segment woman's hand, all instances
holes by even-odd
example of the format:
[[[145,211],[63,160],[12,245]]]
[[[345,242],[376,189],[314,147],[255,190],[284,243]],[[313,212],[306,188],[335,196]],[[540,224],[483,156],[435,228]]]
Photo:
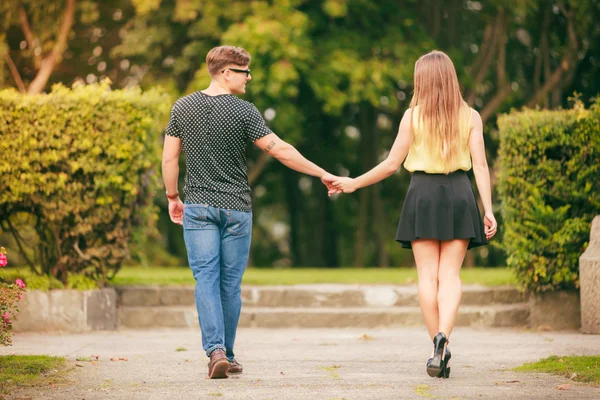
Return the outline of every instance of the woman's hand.
[[[351,193],[357,190],[358,189],[357,184],[355,179],[347,177],[343,177],[338,179],[331,184],[332,187],[344,193]]]
[[[484,219],[484,223],[486,239],[488,240],[490,239],[496,234],[497,230],[497,223],[493,213],[489,212],[485,214]]]

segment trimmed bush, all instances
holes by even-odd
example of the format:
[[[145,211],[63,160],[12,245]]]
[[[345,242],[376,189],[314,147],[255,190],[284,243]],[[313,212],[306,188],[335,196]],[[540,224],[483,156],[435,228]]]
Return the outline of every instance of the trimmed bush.
[[[33,96],[20,94],[14,90],[0,91],[0,155],[0,174],[4,177],[0,182],[0,228],[13,234],[30,267],[40,274],[50,275],[67,284],[70,273],[82,274],[101,281],[113,275],[130,254],[128,244],[143,235],[145,230],[156,219],[152,196],[158,185],[157,167],[160,163],[160,136],[171,103],[167,96],[155,91],[142,93],[139,89],[111,91],[107,83],[70,88],[59,85],[54,86],[50,94]]]
[[[579,288],[578,259],[586,248],[593,216],[600,214],[600,106],[597,101],[588,111],[578,101],[572,109],[553,111],[526,110],[501,116],[498,120],[500,131],[499,166],[499,192],[502,204],[502,215],[504,222],[504,235],[503,246],[507,254],[507,264],[515,269],[519,280],[526,289],[533,292],[564,289],[575,289]]]

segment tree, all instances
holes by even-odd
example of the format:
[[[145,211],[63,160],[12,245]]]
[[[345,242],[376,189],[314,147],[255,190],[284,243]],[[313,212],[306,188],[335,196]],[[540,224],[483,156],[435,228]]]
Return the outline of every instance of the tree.
[[[573,82],[579,64],[585,57],[590,44],[585,38],[592,29],[594,18],[599,15],[599,5],[592,1],[532,1],[496,0],[483,3],[473,2],[429,0],[423,3],[423,18],[428,18],[425,14],[426,7],[434,10],[433,24],[429,24],[431,36],[455,59],[461,83],[466,87],[465,98],[469,104],[479,109],[484,123],[501,111],[520,105],[554,107],[566,105],[566,98],[560,94]],[[507,65],[507,53],[511,59]]]
[[[125,72],[124,83],[128,84],[127,77],[139,75],[138,70],[128,74],[127,68],[120,68],[118,60],[111,60],[106,49],[120,43],[119,32],[131,8],[128,0],[108,0],[102,1],[80,0],[5,0],[0,5],[0,22],[3,28],[0,34],[0,68],[8,70],[9,74],[0,74],[0,86],[6,86],[12,83],[21,93],[38,94],[49,88],[49,84],[60,82],[72,83],[77,80],[84,80],[91,84],[109,76],[114,83]]]
[[[115,86],[163,86],[174,96],[205,88],[209,81],[203,58],[210,48],[223,43],[243,46],[253,54],[252,69],[253,80],[245,97],[264,111],[271,128],[309,157],[333,173],[359,175],[380,161],[392,144],[401,117],[410,100],[414,61],[422,54],[436,48],[446,51],[454,61],[467,101],[481,113],[486,123],[488,160],[495,162],[497,143],[496,114],[529,104],[552,108],[566,105],[575,90],[585,102],[599,92],[600,27],[593,23],[600,18],[600,3],[594,0],[527,1],[407,0],[284,0],[280,1],[212,0],[121,0],[89,1],[77,0],[74,20],[62,59],[56,65],[46,84],[110,77]],[[255,189],[256,231],[252,256],[258,264],[305,265],[404,265],[410,253],[398,250],[391,240],[409,176],[403,172],[352,196],[328,199],[318,182],[290,172],[261,152],[250,150],[249,181]],[[26,42],[16,5],[23,4],[34,32],[47,32],[43,56],[51,54],[59,30],[54,21],[62,21],[67,1],[10,0],[0,5],[5,29],[0,54],[8,52],[26,90],[36,76],[34,55]],[[178,228],[168,222],[163,196],[157,196],[156,202],[162,210],[160,226],[170,250],[183,258],[185,254]],[[491,254],[477,262],[503,263],[501,255],[495,250],[482,249],[474,254]],[[4,65],[4,84],[17,84],[8,62]],[[285,221],[287,230],[282,235],[273,231],[279,221]]]

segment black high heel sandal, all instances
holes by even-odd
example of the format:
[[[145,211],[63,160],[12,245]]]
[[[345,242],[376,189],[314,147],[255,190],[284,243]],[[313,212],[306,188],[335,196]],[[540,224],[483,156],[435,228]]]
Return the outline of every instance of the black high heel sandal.
[[[451,354],[449,349],[450,348],[446,347],[446,351],[444,359],[444,366],[441,372],[439,377],[442,378],[449,378],[451,370],[451,368],[448,364],[451,358]]]
[[[446,357],[443,358],[444,352],[444,347],[448,341],[446,335],[440,331],[433,339],[434,349],[434,356],[427,361],[427,372],[429,376],[434,377],[441,377],[445,376]]]
[[[450,348],[446,347],[446,353],[444,359],[443,367],[440,372],[437,376],[439,378],[449,378],[451,370],[451,368],[452,367],[448,366],[448,363],[451,358]],[[434,358],[429,358],[427,362],[427,363],[428,368],[430,364],[433,359]]]

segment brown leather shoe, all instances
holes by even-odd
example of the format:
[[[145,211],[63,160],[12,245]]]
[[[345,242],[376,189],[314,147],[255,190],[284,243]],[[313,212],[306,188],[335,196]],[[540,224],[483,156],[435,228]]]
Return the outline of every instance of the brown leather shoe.
[[[226,357],[225,352],[219,349],[211,353],[210,357],[210,361],[208,365],[208,375],[209,379],[220,379],[228,377],[229,362]]]
[[[230,364],[230,366],[228,372],[229,375],[237,375],[242,374],[243,370],[243,366],[237,362],[238,361],[234,359]]]

